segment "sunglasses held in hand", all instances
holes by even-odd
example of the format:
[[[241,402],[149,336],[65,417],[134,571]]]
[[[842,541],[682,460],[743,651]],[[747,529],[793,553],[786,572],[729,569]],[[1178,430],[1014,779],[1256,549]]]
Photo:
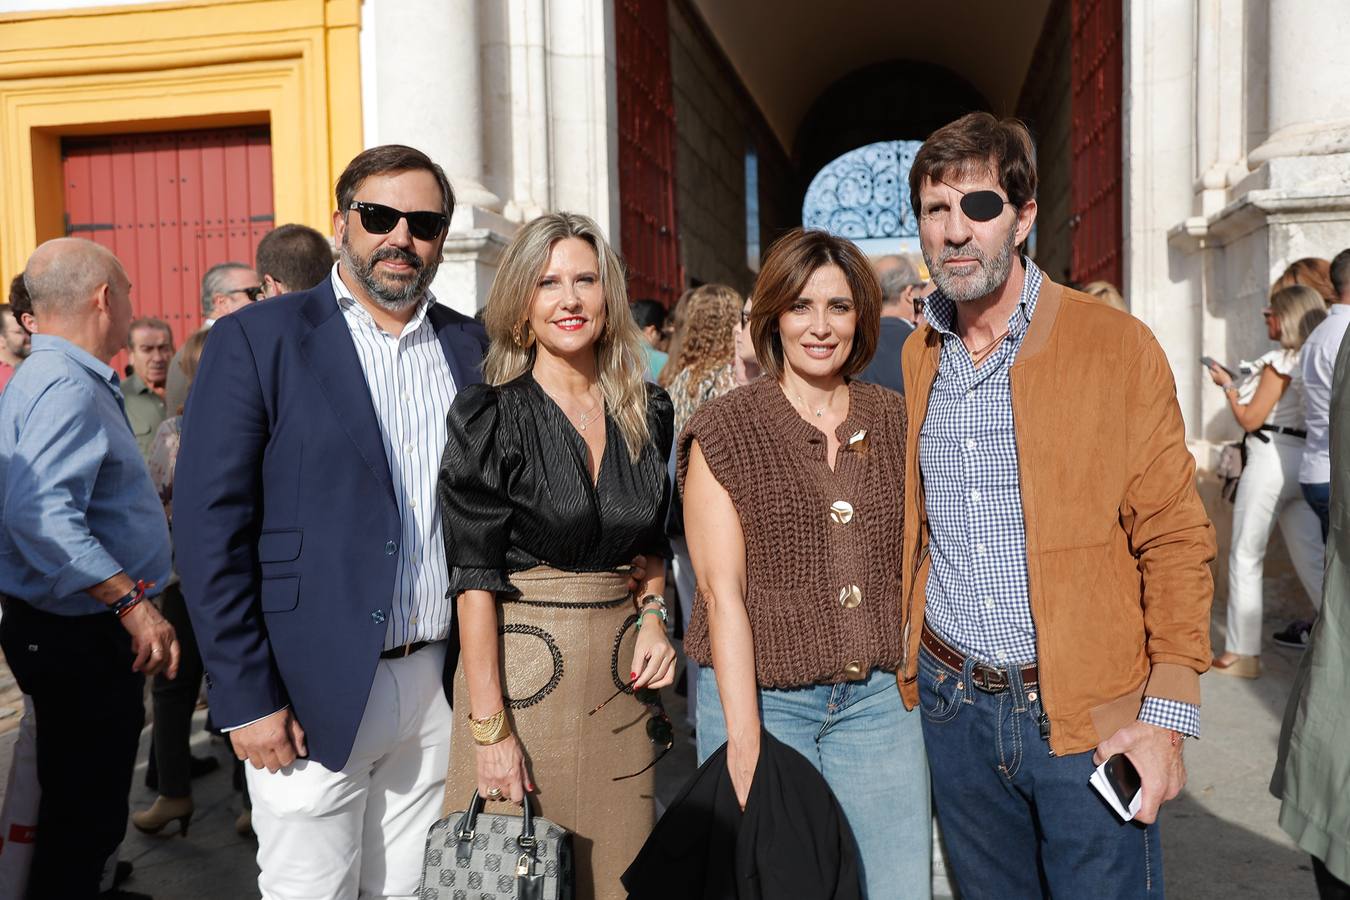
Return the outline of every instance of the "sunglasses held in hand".
[[[368,233],[380,235],[387,234],[396,227],[400,219],[407,219],[410,236],[419,240],[428,241],[436,239],[448,227],[448,222],[444,214],[431,211],[419,211],[407,212],[383,205],[359,201],[351,203],[349,208],[358,212],[363,227]]]
[[[588,716],[592,716],[622,694],[631,693],[651,713],[646,723],[647,736],[655,745],[663,747],[661,753],[647,765],[638,771],[628,775],[618,776],[610,779],[614,781],[624,780],[641,775],[653,767],[671,751],[674,742],[673,725],[661,702],[659,692],[646,688],[634,690],[631,686],[625,685],[604,701],[588,712]]]

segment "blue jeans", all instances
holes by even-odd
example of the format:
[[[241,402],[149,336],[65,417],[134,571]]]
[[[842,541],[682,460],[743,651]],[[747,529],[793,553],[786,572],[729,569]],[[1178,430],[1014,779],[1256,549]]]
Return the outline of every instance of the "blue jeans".
[[[905,710],[899,696],[894,673],[877,669],[864,681],[781,690],[759,690],[760,714],[764,728],[776,738],[801,753],[821,772],[839,803],[858,844],[865,897],[926,900],[931,895],[931,818],[928,776],[918,712]],[[725,720],[713,668],[700,669],[698,695],[698,755],[700,764],[727,741]]]
[[[1091,751],[1062,757],[1052,756],[1039,726],[1043,708],[1035,690],[1025,690],[1018,671],[1009,671],[1010,687],[998,694],[985,693],[972,684],[970,659],[959,676],[923,650],[919,662],[919,702],[934,792],[934,801],[954,880],[963,899],[1061,897],[1102,899],[1163,898],[1162,861],[1158,826],[1122,822],[1088,783],[1094,767]]]
[[[1314,484],[1300,483],[1300,487],[1306,501],[1320,519],[1322,537],[1325,544],[1329,531],[1329,517],[1330,483],[1320,483]]]

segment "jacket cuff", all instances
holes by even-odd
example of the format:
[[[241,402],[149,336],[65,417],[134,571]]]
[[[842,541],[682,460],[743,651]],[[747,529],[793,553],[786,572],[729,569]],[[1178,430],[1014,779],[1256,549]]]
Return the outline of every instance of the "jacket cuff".
[[[1201,704],[1200,697],[1199,674],[1189,666],[1172,663],[1155,662],[1144,690],[1144,696],[1168,700],[1173,700],[1199,707]]]

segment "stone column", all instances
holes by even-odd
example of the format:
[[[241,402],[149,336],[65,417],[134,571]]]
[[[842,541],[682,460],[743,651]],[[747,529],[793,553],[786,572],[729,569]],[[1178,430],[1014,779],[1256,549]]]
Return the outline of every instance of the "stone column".
[[[547,77],[551,100],[547,111],[551,150],[549,172],[551,199],[557,209],[586,214],[595,220],[613,246],[620,251],[618,179],[617,69],[612,3],[587,0],[547,0]]]
[[[1350,151],[1350,93],[1345,89],[1350,80],[1350,17],[1342,0],[1269,0],[1268,138],[1248,155],[1252,168],[1277,157],[1322,155]]]
[[[459,205],[500,211],[501,201],[482,184],[484,169],[483,138],[484,131],[480,47],[480,26],[477,0],[377,0],[373,5],[378,133],[379,143],[405,143],[422,150],[440,164],[451,178]]]
[[[501,216],[502,200],[485,185],[490,168],[483,74],[484,22],[479,0],[365,0],[362,43],[363,85],[368,144],[404,143],[422,150],[445,169],[455,191],[456,205],[440,268],[431,288],[440,301],[470,315],[485,302],[500,256],[517,226]]]

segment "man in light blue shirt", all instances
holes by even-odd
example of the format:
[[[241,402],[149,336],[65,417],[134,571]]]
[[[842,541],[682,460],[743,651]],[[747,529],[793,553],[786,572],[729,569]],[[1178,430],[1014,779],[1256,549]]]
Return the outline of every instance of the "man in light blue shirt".
[[[28,261],[24,276],[40,327],[30,359],[0,397],[0,523],[0,644],[23,692],[33,698],[38,730],[39,835],[30,873],[30,896],[95,897],[103,864],[124,836],[131,776],[144,715],[142,699],[144,675],[163,671],[176,675],[179,648],[173,629],[146,598],[170,573],[169,539],[162,510],[126,418],[118,377],[108,363],[125,343],[132,314],[129,279],[112,253],[88,241],[65,238],[43,243]],[[89,753],[87,735],[100,735],[99,751]]]

